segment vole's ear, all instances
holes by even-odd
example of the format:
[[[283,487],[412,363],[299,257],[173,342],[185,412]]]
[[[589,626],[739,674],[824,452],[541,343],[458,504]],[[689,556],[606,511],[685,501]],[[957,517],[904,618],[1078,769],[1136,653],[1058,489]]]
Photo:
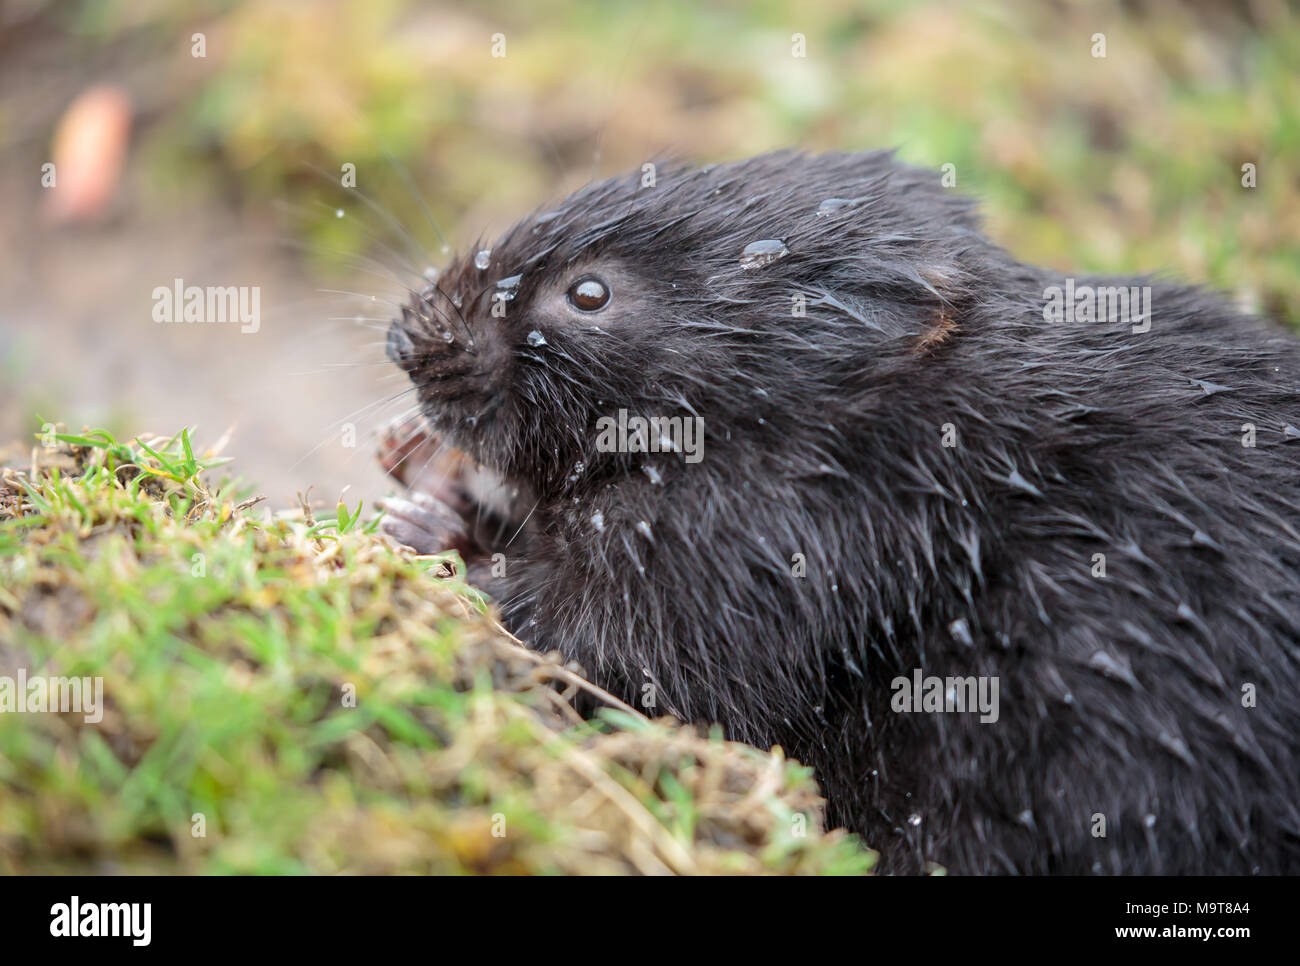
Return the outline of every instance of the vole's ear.
[[[912,353],[919,356],[927,355],[950,343],[960,332],[960,320],[972,296],[972,277],[963,267],[943,259],[922,264],[917,271],[918,281],[935,302],[931,307],[922,309],[921,329],[915,337]]]
[[[936,351],[949,342],[959,333],[960,329],[954,308],[945,306],[938,309],[928,318],[926,327],[916,338],[912,348],[912,354],[921,357]]]

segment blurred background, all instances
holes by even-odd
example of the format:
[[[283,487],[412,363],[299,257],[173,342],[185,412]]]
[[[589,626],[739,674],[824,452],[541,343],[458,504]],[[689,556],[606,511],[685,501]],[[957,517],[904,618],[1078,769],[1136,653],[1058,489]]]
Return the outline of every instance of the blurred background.
[[[405,405],[405,379],[383,361],[382,333],[403,288],[452,249],[465,248],[588,180],[668,155],[717,162],[791,144],[810,150],[898,147],[904,160],[934,168],[954,164],[958,188],[981,199],[991,235],[1023,259],[1082,272],[1161,272],[1217,287],[1245,306],[1300,327],[1300,17],[1284,0],[996,3],[807,1],[778,3],[286,0],[0,0],[0,439],[29,438],[43,419],[107,427],[120,437],[192,427],[209,444],[229,430],[239,472],[279,508],[308,486],[329,506],[344,485],[369,501],[388,489],[373,460],[374,433]],[[153,291],[180,278],[188,286],[259,286],[261,327],[155,324]],[[346,164],[355,165],[356,191],[339,184]],[[1254,165],[1255,187],[1243,187],[1244,164]]]

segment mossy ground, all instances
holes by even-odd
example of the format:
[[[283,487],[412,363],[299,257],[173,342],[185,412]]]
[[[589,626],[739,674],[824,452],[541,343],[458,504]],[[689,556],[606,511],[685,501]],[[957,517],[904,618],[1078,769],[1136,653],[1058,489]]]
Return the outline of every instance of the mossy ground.
[[[333,520],[315,520],[310,509],[272,516],[230,483],[211,484],[219,460],[192,449],[188,434],[120,443],[104,432],[69,434],[50,430],[30,449],[11,449],[0,487],[0,678],[17,674],[103,678],[102,721],[74,712],[0,711],[0,872],[315,873],[855,873],[869,871],[873,856],[847,834],[821,830],[818,791],[807,770],[784,757],[611,707],[598,722],[581,721],[569,701],[587,683],[576,669],[522,647],[497,624],[488,605],[457,577],[455,558],[418,558],[375,535],[375,521],[340,504]]]

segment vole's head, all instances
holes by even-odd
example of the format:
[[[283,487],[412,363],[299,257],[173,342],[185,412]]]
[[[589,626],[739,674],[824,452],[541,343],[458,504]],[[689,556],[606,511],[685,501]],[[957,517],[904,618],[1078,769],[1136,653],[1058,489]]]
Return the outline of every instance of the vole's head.
[[[940,187],[938,175],[901,167],[886,153],[810,157],[784,152],[698,170],[669,164],[591,185],[568,198],[558,209],[527,217],[490,248],[462,256],[405,306],[389,331],[388,354],[414,380],[423,410],[437,429],[483,462],[544,489],[579,462],[592,460],[595,420],[623,409],[642,416],[699,414],[716,438],[770,423],[749,410],[779,413],[784,398],[817,380],[841,379],[843,367],[919,339],[970,277],[959,262],[979,239],[967,203]]]

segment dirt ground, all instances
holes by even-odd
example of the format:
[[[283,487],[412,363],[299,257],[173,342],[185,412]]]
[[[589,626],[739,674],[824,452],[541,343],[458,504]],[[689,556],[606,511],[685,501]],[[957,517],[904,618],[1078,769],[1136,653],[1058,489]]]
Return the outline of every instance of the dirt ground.
[[[349,498],[373,500],[388,488],[373,459],[373,432],[405,403],[375,405],[406,388],[405,377],[383,360],[382,334],[351,321],[358,313],[386,319],[391,306],[324,293],[297,268],[273,222],[241,225],[227,212],[212,208],[143,215],[122,207],[108,222],[92,228],[53,227],[42,216],[40,190],[22,191],[39,180],[35,171],[28,178],[4,177],[0,247],[6,254],[0,272],[0,437],[10,440],[35,431],[31,412],[72,425],[108,425],[121,435],[194,426],[199,440],[214,443],[228,428],[233,431],[225,453],[236,458],[237,470],[276,506],[292,506],[295,491],[314,485],[313,497],[332,507],[339,490],[350,485]],[[255,285],[261,288],[261,325],[255,334],[228,324],[159,324],[152,319],[154,287],[171,286],[177,277],[189,285]],[[366,286],[391,298],[396,288],[380,279],[340,279],[339,287]],[[350,421],[356,425],[356,446],[346,446],[342,427]]]

